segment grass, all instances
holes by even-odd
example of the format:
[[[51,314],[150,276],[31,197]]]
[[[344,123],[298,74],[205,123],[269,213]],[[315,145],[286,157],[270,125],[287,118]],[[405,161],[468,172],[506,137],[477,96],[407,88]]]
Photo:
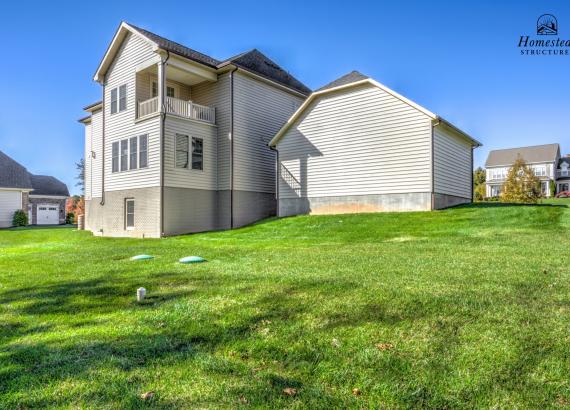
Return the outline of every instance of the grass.
[[[25,229],[0,231],[0,408],[207,408],[211,407],[368,408],[530,408],[570,407],[570,273],[568,267],[570,214],[569,201],[558,200],[549,205],[525,206],[482,204],[429,213],[382,214],[300,217],[272,220],[239,230],[152,240],[96,238],[73,229]],[[176,264],[178,257],[199,254],[210,261],[201,265]],[[132,262],[129,257],[143,252],[157,256],[153,261]],[[140,285],[148,289],[148,299],[139,305],[134,294]],[[139,395],[150,390],[156,395],[144,401]],[[282,393],[285,388],[296,389],[294,396]]]

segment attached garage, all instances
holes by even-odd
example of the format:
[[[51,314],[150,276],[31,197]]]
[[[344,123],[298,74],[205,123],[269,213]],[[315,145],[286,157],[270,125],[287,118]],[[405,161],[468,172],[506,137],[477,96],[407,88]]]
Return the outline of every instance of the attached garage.
[[[8,227],[12,226],[12,221],[14,213],[17,210],[22,209],[22,192],[14,190],[0,190],[0,227]]]

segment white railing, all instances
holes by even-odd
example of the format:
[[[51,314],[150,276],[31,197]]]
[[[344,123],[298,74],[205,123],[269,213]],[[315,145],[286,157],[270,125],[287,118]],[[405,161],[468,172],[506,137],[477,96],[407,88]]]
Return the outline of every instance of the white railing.
[[[165,106],[166,112],[172,114],[186,118],[189,118],[204,121],[210,123],[215,124],[215,108],[201,105],[192,102],[170,97],[166,97],[165,102]],[[140,118],[158,112],[158,97],[154,97],[154,98],[144,101],[138,103],[138,117]]]
[[[280,166],[280,172],[281,176],[283,179],[295,193],[295,194],[300,195],[301,191],[301,184],[289,170],[286,166],[281,163]]]
[[[155,97],[145,101],[139,101],[138,104],[138,118],[141,118],[154,113],[158,112],[158,97]]]

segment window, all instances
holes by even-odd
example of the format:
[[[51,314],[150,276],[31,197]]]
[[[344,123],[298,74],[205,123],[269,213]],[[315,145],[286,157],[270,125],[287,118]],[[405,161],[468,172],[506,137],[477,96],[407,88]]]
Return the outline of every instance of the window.
[[[151,93],[151,97],[153,98],[158,96],[158,84],[156,81],[152,81]],[[167,84],[166,91],[166,96],[169,97],[175,97],[175,88],[172,86],[168,86]]]
[[[117,92],[117,88],[115,88],[111,90],[111,114],[113,114],[117,112],[117,105],[118,99]]]
[[[146,135],[141,135],[139,138],[139,167],[142,168],[146,168],[148,165],[148,136]]]
[[[130,140],[130,169],[136,169],[137,167],[137,159],[138,153],[137,146],[138,138],[133,136]]]
[[[534,172],[535,176],[546,176],[546,167],[544,166],[537,166],[539,167],[534,167]]]
[[[135,205],[135,200],[133,199],[126,199],[125,202],[125,229],[130,230],[134,229]]]
[[[121,86],[111,89],[111,114],[112,114],[126,110],[127,104],[127,85],[121,85]]]
[[[175,159],[175,168],[188,168],[189,152],[189,137],[186,135],[176,134],[176,139],[175,144],[176,148]]]
[[[119,142],[113,142],[112,145],[112,172],[118,172],[119,170]]]
[[[129,140],[125,139],[120,141],[120,171],[124,171],[128,169],[128,141]]]
[[[148,165],[148,135],[142,135],[138,137],[132,137],[128,139],[124,139],[112,143],[112,171],[113,173],[121,171],[133,170],[140,168],[146,168]]]
[[[203,141],[201,138],[197,138],[193,137],[192,140],[192,169],[199,170],[203,170]]]
[[[119,87],[119,112],[126,110],[127,102],[127,85],[123,85]]]

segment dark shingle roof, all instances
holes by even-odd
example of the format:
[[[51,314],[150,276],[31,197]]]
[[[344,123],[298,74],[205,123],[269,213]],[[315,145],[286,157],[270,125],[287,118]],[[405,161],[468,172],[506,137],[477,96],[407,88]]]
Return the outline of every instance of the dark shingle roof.
[[[33,195],[42,195],[65,196],[69,196],[69,192],[67,187],[65,184],[54,177],[50,176],[40,175],[34,175],[30,174],[30,177],[33,189],[31,193]]]
[[[161,48],[173,53],[213,68],[220,68],[229,64],[233,64],[242,68],[248,70],[295,90],[307,95],[312,91],[276,64],[262,53],[255,49],[238,55],[222,61],[217,60],[211,57],[153,33],[128,23],[131,27],[154,42]]]
[[[306,86],[291,75],[257,49],[252,50],[238,55],[226,60],[218,66],[221,67],[228,64],[232,64],[260,75],[264,77],[286,86],[299,92],[306,95],[310,94],[311,90]]]
[[[320,91],[333,88],[352,83],[371,78],[357,71],[353,71],[349,73],[342,76],[320,88],[315,91]]]
[[[189,59],[211,67],[215,67],[221,62],[213,58],[197,51],[189,48],[178,43],[167,39],[158,35],[128,23],[129,27],[130,26],[157,44],[160,48]]]
[[[31,181],[28,173],[25,167],[24,167],[2,152],[0,150],[0,187],[9,188],[18,188],[31,189],[32,187]]]
[[[508,166],[513,164],[519,155],[523,159],[528,163],[547,162],[554,162],[559,154],[559,144],[545,144],[547,145],[542,145],[505,149],[490,151],[485,164],[486,167],[503,166]]]

